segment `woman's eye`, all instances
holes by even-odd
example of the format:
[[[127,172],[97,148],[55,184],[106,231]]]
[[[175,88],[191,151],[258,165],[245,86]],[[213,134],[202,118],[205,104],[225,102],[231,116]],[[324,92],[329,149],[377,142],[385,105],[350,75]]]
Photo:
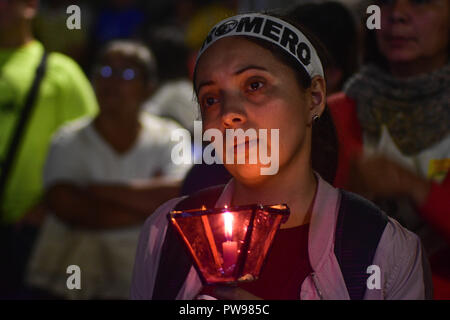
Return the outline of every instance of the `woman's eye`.
[[[259,81],[253,81],[255,82],[251,82],[249,86],[250,91],[255,91],[259,89],[263,86],[263,83]]]
[[[213,97],[208,97],[204,99],[203,106],[205,107],[209,107],[215,104],[218,100]]]

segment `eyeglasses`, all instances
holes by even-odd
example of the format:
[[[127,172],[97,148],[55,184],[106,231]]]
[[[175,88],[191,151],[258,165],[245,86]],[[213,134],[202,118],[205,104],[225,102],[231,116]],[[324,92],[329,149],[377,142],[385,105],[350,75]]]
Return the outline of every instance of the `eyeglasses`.
[[[114,77],[118,77],[123,80],[128,81],[134,80],[135,79],[140,75],[139,71],[133,68],[126,68],[122,69],[118,68],[112,68],[111,66],[107,65],[100,65],[102,66],[97,66],[95,70],[95,74],[100,77],[106,79]]]

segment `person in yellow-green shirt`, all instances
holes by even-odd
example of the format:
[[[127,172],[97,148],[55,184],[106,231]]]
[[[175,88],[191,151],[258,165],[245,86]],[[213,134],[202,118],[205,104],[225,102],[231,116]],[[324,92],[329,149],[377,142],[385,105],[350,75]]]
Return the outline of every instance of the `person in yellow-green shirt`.
[[[32,217],[39,207],[42,194],[42,171],[52,134],[64,123],[82,116],[96,114],[98,107],[91,85],[79,66],[70,58],[58,53],[48,53],[47,67],[12,166],[0,204],[0,260],[5,261],[15,261],[17,255],[23,255],[27,248],[17,247],[18,243],[25,242],[16,223],[27,220],[23,217]],[[39,1],[35,0],[0,0],[0,164],[4,165],[5,157],[17,123],[44,51],[44,46],[33,37],[31,23],[36,13]],[[2,278],[15,278],[11,274],[2,272],[5,266],[0,266],[0,297],[3,285]],[[16,265],[11,269],[19,272],[20,268]]]

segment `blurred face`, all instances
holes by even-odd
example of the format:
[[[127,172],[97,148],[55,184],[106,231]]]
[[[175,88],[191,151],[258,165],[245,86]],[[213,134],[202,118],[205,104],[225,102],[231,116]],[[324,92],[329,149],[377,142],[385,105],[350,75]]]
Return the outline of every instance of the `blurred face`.
[[[241,37],[229,37],[219,40],[204,52],[197,66],[195,86],[201,110],[204,130],[215,128],[221,131],[224,138],[223,144],[226,149],[225,129],[267,129],[268,135],[267,144],[268,154],[273,148],[270,135],[271,129],[279,129],[279,171],[298,156],[308,137],[310,140],[310,106],[306,91],[299,86],[294,70],[289,67],[274,57],[270,51]],[[225,164],[226,168],[235,178],[248,184],[257,183],[268,177],[260,174],[261,163],[249,164],[247,160],[245,164]],[[248,157],[249,144],[247,141],[245,150]]]
[[[141,105],[147,96],[148,88],[140,67],[133,59],[124,56],[118,53],[110,53],[105,56],[101,62],[96,68],[94,78],[94,84],[99,105],[102,113],[106,112],[119,117],[129,114],[137,114]]]
[[[425,62],[441,61],[448,56],[449,21],[450,3],[448,0],[378,0],[381,10],[381,29],[377,31],[377,42],[381,52],[387,59],[390,64],[400,63]]]
[[[38,2],[37,0],[0,0],[0,29],[4,29],[7,30],[14,27],[17,27],[17,25],[21,20],[32,19],[35,15],[37,10]]]

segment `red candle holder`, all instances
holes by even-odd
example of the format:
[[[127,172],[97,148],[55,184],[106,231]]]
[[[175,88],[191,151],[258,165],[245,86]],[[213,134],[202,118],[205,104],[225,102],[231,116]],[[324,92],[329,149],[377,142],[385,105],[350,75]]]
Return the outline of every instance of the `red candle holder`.
[[[281,224],[286,221],[290,213],[287,204],[275,205],[266,205],[254,204],[241,206],[209,209],[204,208],[184,211],[178,211],[172,210],[168,215],[169,220],[182,238],[198,272],[204,284],[234,284],[238,282],[257,280],[262,267],[275,235]]]

